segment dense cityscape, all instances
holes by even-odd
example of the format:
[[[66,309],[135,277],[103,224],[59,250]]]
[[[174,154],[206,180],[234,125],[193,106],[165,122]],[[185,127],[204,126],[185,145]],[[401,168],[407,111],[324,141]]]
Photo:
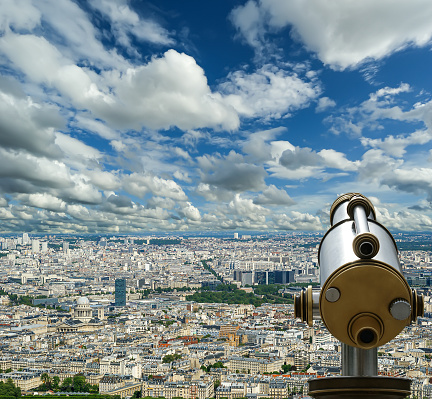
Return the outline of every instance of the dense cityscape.
[[[308,392],[308,379],[323,376],[339,375],[341,371],[341,346],[318,319],[311,328],[293,316],[293,295],[306,286],[319,284],[318,253],[322,233],[307,233],[244,235],[236,233],[228,237],[52,236],[30,236],[25,234],[1,238],[0,301],[1,338],[0,379],[5,383],[12,381],[23,392],[65,391],[92,392],[123,397],[208,398],[271,398],[306,397]],[[426,398],[432,394],[431,373],[432,344],[430,326],[431,321],[432,249],[430,234],[395,234],[400,252],[400,261],[409,284],[425,295],[425,316],[404,330],[398,337],[379,349],[379,374],[411,378],[411,397]]]

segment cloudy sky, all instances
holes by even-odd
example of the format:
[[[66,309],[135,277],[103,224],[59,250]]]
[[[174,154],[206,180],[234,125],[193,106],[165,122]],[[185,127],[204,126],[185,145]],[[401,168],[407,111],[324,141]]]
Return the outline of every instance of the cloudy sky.
[[[338,195],[348,192],[361,192],[374,202],[380,222],[392,230],[432,230],[432,23],[432,2],[428,0],[251,0],[247,1],[41,0],[2,0],[0,4],[0,220],[2,232],[63,233],[125,233],[222,230],[263,231],[320,230],[328,228],[328,210]]]

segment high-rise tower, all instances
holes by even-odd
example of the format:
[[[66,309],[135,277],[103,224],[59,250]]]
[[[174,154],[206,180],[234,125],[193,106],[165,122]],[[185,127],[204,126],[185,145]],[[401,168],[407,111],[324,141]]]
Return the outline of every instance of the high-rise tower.
[[[126,280],[124,279],[116,279],[115,282],[115,306],[126,306]]]

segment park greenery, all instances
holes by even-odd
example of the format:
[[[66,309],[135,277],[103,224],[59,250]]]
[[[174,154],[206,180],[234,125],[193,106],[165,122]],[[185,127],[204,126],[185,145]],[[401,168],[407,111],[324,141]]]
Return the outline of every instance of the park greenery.
[[[186,297],[187,301],[193,301],[203,303],[217,303],[240,304],[251,304],[258,307],[265,303],[286,304],[293,303],[293,299],[282,296],[278,291],[285,287],[284,285],[275,284],[254,286],[253,288],[254,292],[247,292],[237,288],[237,286],[233,284],[220,284],[211,291],[207,287],[203,287],[200,291]]]
[[[46,306],[42,304],[34,305],[33,302],[34,299],[43,299],[48,297],[41,295],[35,297],[26,295],[9,294],[5,291],[2,289],[0,289],[0,295],[3,296],[8,296],[10,301],[10,305],[12,306],[27,305],[25,306],[44,308],[51,309],[55,309],[51,306],[46,304]],[[66,311],[60,307],[57,307],[56,310],[60,312],[61,311]]]
[[[212,370],[210,369],[226,368],[222,362],[220,361],[217,362],[208,366],[203,365],[202,364],[201,369],[206,372],[210,372]]]
[[[281,367],[284,373],[287,373],[291,371],[293,366],[289,364],[283,364],[285,365],[281,365],[283,366]]]
[[[183,357],[179,354],[168,354],[170,355],[165,355],[162,360],[162,363],[170,363],[177,360],[181,359]]]
[[[66,377],[60,385],[60,379],[58,376],[50,377],[48,373],[42,373],[41,378],[42,384],[35,390],[40,391],[46,391],[51,390],[57,392],[72,392],[91,393],[95,394],[98,393],[98,386],[87,383],[85,378],[83,375],[77,374],[72,377]]]
[[[29,296],[19,296],[16,294],[9,294],[5,291],[2,289],[0,289],[0,295],[3,296],[8,296],[11,303],[15,305],[19,305],[24,304],[24,305],[33,306],[32,299],[33,301],[33,297]]]

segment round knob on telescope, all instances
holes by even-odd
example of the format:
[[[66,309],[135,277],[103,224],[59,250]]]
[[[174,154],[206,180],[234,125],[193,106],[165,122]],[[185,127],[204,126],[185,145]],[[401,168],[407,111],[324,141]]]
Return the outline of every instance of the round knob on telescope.
[[[403,299],[395,299],[390,305],[389,309],[392,316],[397,320],[404,320],[408,318],[411,314],[411,306],[407,300]]]

